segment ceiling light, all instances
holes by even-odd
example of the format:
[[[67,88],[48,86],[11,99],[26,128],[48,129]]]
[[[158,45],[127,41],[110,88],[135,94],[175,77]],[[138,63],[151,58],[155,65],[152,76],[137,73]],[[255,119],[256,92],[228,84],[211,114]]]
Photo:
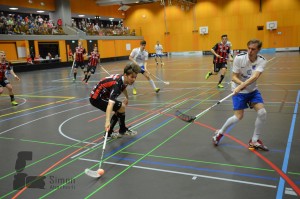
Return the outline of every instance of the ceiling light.
[[[84,17],[86,15],[77,15],[80,17]]]
[[[34,2],[32,0],[28,0],[28,3],[32,4]]]
[[[40,10],[36,11],[36,12],[40,13],[44,13],[46,11]]]
[[[12,7],[13,8],[8,8],[11,10],[18,10],[18,8]]]

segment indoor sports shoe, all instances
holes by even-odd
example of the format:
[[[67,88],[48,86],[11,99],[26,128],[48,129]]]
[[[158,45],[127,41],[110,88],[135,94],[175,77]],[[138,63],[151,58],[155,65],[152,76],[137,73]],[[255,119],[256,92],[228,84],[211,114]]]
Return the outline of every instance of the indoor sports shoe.
[[[249,142],[248,146],[249,144],[249,150],[250,148],[255,149],[259,149],[265,151],[269,151],[269,148],[268,150],[267,146],[264,145],[261,140],[258,139],[257,142],[252,142],[252,140],[251,138]]]
[[[224,135],[219,133],[218,134],[219,130],[216,130],[215,134],[212,138],[212,141],[215,146],[218,146],[218,144],[223,136]]]
[[[211,75],[210,74],[210,72],[208,72],[205,77],[206,81]]]
[[[225,87],[221,84],[217,84],[219,85],[216,87],[220,88],[224,88]]]
[[[137,135],[137,131],[131,130],[127,128],[127,130],[123,133],[120,132],[119,134],[122,136],[133,136]]]
[[[17,106],[19,104],[15,101],[11,101],[12,106]]]
[[[137,91],[134,87],[132,93],[133,91],[133,95],[136,95],[137,93]]]
[[[112,132],[114,133],[111,133],[110,137],[113,139],[121,138],[123,136],[121,134],[117,132]]]
[[[160,88],[155,88],[155,92],[158,93],[160,90]]]

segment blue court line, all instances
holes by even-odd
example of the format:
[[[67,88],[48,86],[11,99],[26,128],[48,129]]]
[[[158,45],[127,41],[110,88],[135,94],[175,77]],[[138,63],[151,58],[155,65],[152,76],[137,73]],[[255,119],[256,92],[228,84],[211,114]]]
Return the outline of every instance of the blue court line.
[[[142,163],[154,165],[158,165],[168,167],[172,167],[186,169],[200,171],[204,171],[214,173],[218,173],[230,175],[240,176],[253,178],[257,179],[261,179],[273,181],[277,181],[278,179],[277,177],[273,177],[256,175],[243,173],[227,171],[223,170],[219,170],[206,168],[202,168],[191,166],[184,165],[171,163],[167,163],[154,161],[145,160],[141,160],[140,163]],[[137,160],[133,158],[124,158],[116,156],[111,157],[118,160],[122,160],[130,162],[134,162]]]
[[[158,128],[159,127],[163,126],[163,124],[164,124],[173,119],[174,118],[171,118],[167,119],[158,124],[146,131],[141,134],[138,134],[138,135],[134,137],[135,138],[131,140],[122,145],[121,145],[110,152],[104,155],[105,159],[106,158],[119,151],[120,150],[121,150],[129,145],[133,142],[134,142],[138,139],[146,135],[152,131]]]
[[[288,139],[286,148],[285,152],[284,159],[282,167],[282,170],[285,174],[287,171],[288,163],[290,154],[292,141],[294,132],[294,128],[295,126],[297,113],[298,109],[298,105],[300,97],[300,90],[298,90],[298,93],[296,101],[293,115],[290,129]],[[281,177],[280,176],[276,197],[276,199],[280,199],[283,198],[283,194],[285,187],[285,180]]]

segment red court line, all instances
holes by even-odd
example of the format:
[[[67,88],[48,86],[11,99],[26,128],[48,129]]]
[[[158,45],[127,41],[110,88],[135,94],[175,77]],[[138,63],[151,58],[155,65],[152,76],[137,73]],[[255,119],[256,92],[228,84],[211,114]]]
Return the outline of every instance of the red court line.
[[[74,151],[68,155],[58,161],[44,171],[40,174],[39,175],[39,176],[43,176],[44,175],[48,172],[53,168],[62,162],[66,159],[83,149],[88,146],[92,144],[90,143],[89,143],[84,146]],[[27,190],[28,187],[26,185],[25,187],[16,193],[12,198],[13,199],[17,198],[20,195],[26,190]],[[91,142],[93,143],[102,139],[103,139],[103,136],[99,138]]]
[[[255,150],[248,150],[252,152],[260,158],[265,162],[279,174],[292,188],[298,195],[299,196],[300,194],[300,190],[298,186],[280,169],[273,163],[267,158],[257,151]],[[225,136],[241,145],[242,146],[248,149],[248,145],[244,143],[236,138],[228,134],[224,134],[224,136]],[[202,126],[213,130],[214,131],[218,130],[212,127],[199,122],[193,122],[200,126]]]
[[[39,175],[39,176],[43,176],[44,175],[56,166],[71,156],[88,146],[92,144],[90,143],[89,143],[84,146],[78,149],[61,159],[48,168],[40,174]],[[16,199],[19,196],[26,190],[29,188],[26,185],[25,187],[16,193],[12,198],[12,199]],[[147,115],[145,116],[128,124],[129,125],[130,125],[137,122],[138,121],[143,119],[148,116]],[[155,113],[155,112],[159,112],[161,110],[166,108],[162,108],[149,114],[148,115],[151,115]],[[102,139],[103,139],[103,136],[99,138],[91,142],[93,143]],[[142,110],[146,111],[148,110],[143,109],[139,109]],[[185,100],[181,100],[179,101],[183,101]]]

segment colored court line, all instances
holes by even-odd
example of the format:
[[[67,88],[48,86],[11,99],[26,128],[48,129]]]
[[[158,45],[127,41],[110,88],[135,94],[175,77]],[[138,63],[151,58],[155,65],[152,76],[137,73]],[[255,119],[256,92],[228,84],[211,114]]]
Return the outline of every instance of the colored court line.
[[[15,194],[13,198],[16,198],[23,192],[28,188],[26,187],[25,187],[21,190],[16,194]],[[44,196],[46,196],[55,191],[60,187],[64,185],[63,183],[62,185],[61,185],[55,189],[50,192],[47,192],[49,193]],[[62,167],[63,166],[71,163],[78,159],[77,157],[76,159],[72,160],[65,164],[61,166]],[[94,148],[94,149],[89,151],[89,153],[93,152],[93,151],[98,149],[99,148],[101,147],[96,147],[98,148]],[[76,176],[75,176],[74,180],[75,179],[80,176],[84,174],[84,172]],[[59,159],[59,161],[54,164],[57,165],[59,164],[55,164],[59,162],[60,163],[62,159],[60,161]],[[48,173],[51,173],[53,172],[57,169],[53,169],[55,170],[51,170],[53,171]],[[180,98],[180,96],[178,97],[172,100],[174,100],[178,98]],[[79,158],[84,155],[84,154],[80,156],[79,157]],[[49,170],[49,167],[47,170],[50,171],[51,169]],[[63,158],[64,161],[66,159],[64,158]],[[94,167],[96,166],[98,165],[94,165]],[[68,158],[70,155],[69,153]],[[54,165],[52,165],[51,168],[53,168],[52,166]],[[57,168],[58,170],[60,167]],[[183,94],[186,95],[186,94],[187,93]],[[77,151],[80,149],[76,150]],[[72,152],[71,154],[73,154]]]
[[[16,111],[14,112],[1,115],[0,114],[0,118],[3,117],[19,113],[35,109],[51,105],[63,102],[69,100],[76,98],[74,97],[70,98],[69,98],[62,100],[61,100],[54,102],[49,103],[38,106],[32,107],[27,109],[19,110],[21,111]]]
[[[295,127],[296,119],[298,112],[298,105],[300,98],[300,90],[298,90],[297,98],[295,104],[294,111],[290,128],[287,144],[282,167],[282,172],[286,173],[287,171],[289,159],[290,154],[291,150],[291,145],[293,140],[293,136]],[[281,177],[280,176],[276,197],[276,199],[279,199],[283,197],[284,188],[285,184],[285,179]],[[298,195],[300,195],[300,192],[298,192]]]
[[[240,168],[254,170],[264,171],[271,172],[275,172],[275,171],[271,169],[261,168],[247,166],[239,165],[230,164],[214,162],[198,160],[189,159],[166,156],[150,155],[148,157],[158,158],[161,159],[165,159],[181,161],[188,162],[198,163],[207,164],[223,166],[229,167]],[[125,154],[141,156],[145,154],[130,152],[121,152],[121,153]],[[300,174],[299,172],[298,175]]]

